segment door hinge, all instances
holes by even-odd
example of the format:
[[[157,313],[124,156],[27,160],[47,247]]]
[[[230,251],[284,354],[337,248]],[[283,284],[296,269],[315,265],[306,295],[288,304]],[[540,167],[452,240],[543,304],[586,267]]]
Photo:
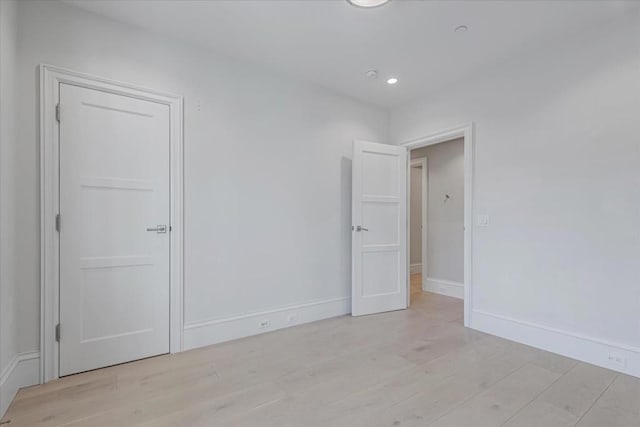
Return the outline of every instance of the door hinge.
[[[55,108],[55,117],[57,122],[60,122],[60,104],[58,103]]]
[[[57,232],[60,232],[61,226],[61,218],[60,214],[57,214],[55,218],[55,228]]]
[[[60,324],[58,323],[55,327],[55,338],[56,342],[60,342]]]

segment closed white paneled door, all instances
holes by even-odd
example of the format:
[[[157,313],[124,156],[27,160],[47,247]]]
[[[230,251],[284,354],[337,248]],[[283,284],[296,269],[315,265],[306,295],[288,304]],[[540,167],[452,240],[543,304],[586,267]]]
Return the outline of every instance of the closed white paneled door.
[[[352,230],[352,314],[355,316],[407,308],[407,152],[407,148],[355,140],[353,157]]]
[[[170,250],[170,143],[169,107],[163,104],[68,84],[60,84],[60,283],[60,376],[66,375],[169,352]]]

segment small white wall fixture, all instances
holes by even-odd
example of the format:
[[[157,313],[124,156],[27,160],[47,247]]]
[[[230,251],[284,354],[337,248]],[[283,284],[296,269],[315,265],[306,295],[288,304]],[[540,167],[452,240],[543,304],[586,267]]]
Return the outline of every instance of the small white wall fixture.
[[[183,347],[183,146],[183,97],[103,78],[42,64],[40,68],[40,207],[41,283],[40,382],[43,383],[59,377],[59,345],[55,338],[55,330],[59,317],[59,236],[56,230],[56,216],[59,210],[59,136],[56,109],[59,99],[59,84],[64,83],[168,105],[170,112],[170,211],[171,216],[170,259],[170,352],[174,353],[182,351]]]
[[[472,246],[473,224],[473,182],[474,148],[473,142],[474,134],[474,127],[473,123],[469,123],[447,129],[437,133],[400,143],[399,145],[404,146],[411,150],[449,141],[460,138],[464,138],[464,324],[467,328],[471,326],[472,307],[472,300],[473,296],[472,287]],[[406,179],[410,181],[410,169]],[[423,275],[423,288],[424,286],[425,275]],[[426,239],[423,232],[423,238],[426,243]],[[407,286],[411,286],[408,282]],[[409,235],[407,241],[409,241]]]

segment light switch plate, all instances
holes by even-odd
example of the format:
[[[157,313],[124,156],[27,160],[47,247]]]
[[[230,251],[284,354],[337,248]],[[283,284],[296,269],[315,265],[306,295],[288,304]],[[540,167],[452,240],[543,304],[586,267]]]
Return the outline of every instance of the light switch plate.
[[[479,226],[488,226],[489,224],[489,216],[487,215],[478,215],[477,220],[478,227]]]

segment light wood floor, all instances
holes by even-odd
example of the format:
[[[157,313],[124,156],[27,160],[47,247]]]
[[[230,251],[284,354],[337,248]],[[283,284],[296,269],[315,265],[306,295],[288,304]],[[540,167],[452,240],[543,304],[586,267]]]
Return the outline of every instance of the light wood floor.
[[[466,329],[462,325],[462,301],[420,291],[420,277],[415,275],[411,309],[359,318],[341,317],[174,355],[169,355],[81,374],[20,391],[5,417],[9,427],[28,426],[270,426],[279,427],[338,426],[445,426],[468,427],[495,426],[566,426],[623,427],[640,426],[640,380]]]

